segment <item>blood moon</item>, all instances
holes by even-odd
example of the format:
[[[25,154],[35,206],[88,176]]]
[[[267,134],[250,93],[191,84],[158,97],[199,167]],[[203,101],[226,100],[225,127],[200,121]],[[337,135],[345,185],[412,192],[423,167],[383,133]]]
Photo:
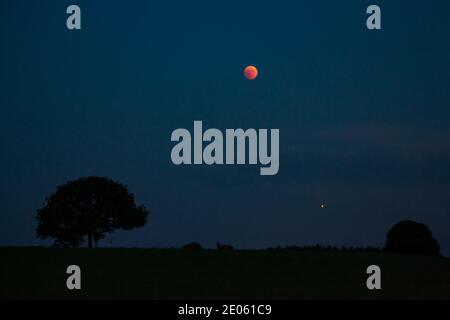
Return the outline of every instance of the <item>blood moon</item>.
[[[258,69],[254,66],[247,66],[244,70],[243,75],[249,80],[254,80],[258,75]]]

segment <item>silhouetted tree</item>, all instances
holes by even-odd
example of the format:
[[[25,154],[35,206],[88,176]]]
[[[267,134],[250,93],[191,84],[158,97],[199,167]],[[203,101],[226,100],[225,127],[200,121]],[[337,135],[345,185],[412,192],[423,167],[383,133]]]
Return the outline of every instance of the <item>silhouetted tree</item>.
[[[136,206],[134,197],[125,186],[108,178],[98,177],[87,177],[72,181],[58,187],[56,192],[45,200],[44,206],[37,213],[38,224],[37,229],[37,237],[42,238],[55,238],[55,245],[75,247],[81,244],[86,236],[90,248],[106,235],[117,229],[127,230],[144,226],[147,222],[148,212],[144,206]]]
[[[440,247],[437,241],[432,237],[432,233],[426,225],[412,221],[401,221],[392,227],[388,233],[385,248],[385,252],[396,253],[418,254],[429,255],[440,255]]]

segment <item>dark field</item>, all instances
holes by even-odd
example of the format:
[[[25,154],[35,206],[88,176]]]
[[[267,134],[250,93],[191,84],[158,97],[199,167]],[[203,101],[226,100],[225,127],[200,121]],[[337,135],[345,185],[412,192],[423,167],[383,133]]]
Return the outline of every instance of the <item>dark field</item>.
[[[167,299],[218,299],[222,298],[239,299],[345,299],[349,298],[360,299],[433,299],[450,299],[450,259],[442,258],[383,255],[379,254],[278,251],[219,251],[213,250],[193,251],[169,249],[57,249],[32,248],[0,248],[0,299],[30,298],[47,299],[51,298],[102,299],[108,298]],[[366,289],[366,267],[372,264],[380,265],[382,272],[382,290],[370,291]],[[79,265],[82,271],[82,290],[66,290],[66,267],[72,264]]]

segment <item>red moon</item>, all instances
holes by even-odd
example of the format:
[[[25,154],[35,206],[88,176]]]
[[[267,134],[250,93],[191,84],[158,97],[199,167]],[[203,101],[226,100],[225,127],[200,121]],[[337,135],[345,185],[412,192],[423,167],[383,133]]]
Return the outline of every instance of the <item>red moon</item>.
[[[252,66],[247,66],[244,70],[244,76],[249,80],[254,80],[258,75],[258,69],[256,67]]]

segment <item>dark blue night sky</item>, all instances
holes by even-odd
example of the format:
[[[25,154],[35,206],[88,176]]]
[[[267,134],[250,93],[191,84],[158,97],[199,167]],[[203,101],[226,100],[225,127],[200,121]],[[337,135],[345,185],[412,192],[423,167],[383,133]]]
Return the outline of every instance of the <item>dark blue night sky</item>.
[[[107,176],[124,183],[152,213],[146,228],[124,233],[115,233],[99,244],[106,246],[178,246],[195,240],[211,248],[217,241],[241,248],[261,248],[280,245],[310,245],[383,246],[387,230],[400,220],[411,219],[428,224],[446,255],[450,254],[450,26],[448,22],[449,1],[189,1],[49,1],[0,0],[0,145],[2,153],[0,159],[0,245],[30,245],[49,244],[35,238],[36,211],[57,186],[70,180],[89,175]],[[280,170],[277,176],[259,176],[259,166],[175,166],[170,162],[171,132],[177,128],[192,128],[194,120],[202,120],[205,128],[280,128]],[[365,26],[367,6],[374,2],[382,7],[383,30],[371,32]],[[82,31],[67,31],[65,10],[69,4],[78,4],[82,11]],[[261,75],[254,81],[247,81],[242,74],[243,68],[250,64],[258,66]]]

